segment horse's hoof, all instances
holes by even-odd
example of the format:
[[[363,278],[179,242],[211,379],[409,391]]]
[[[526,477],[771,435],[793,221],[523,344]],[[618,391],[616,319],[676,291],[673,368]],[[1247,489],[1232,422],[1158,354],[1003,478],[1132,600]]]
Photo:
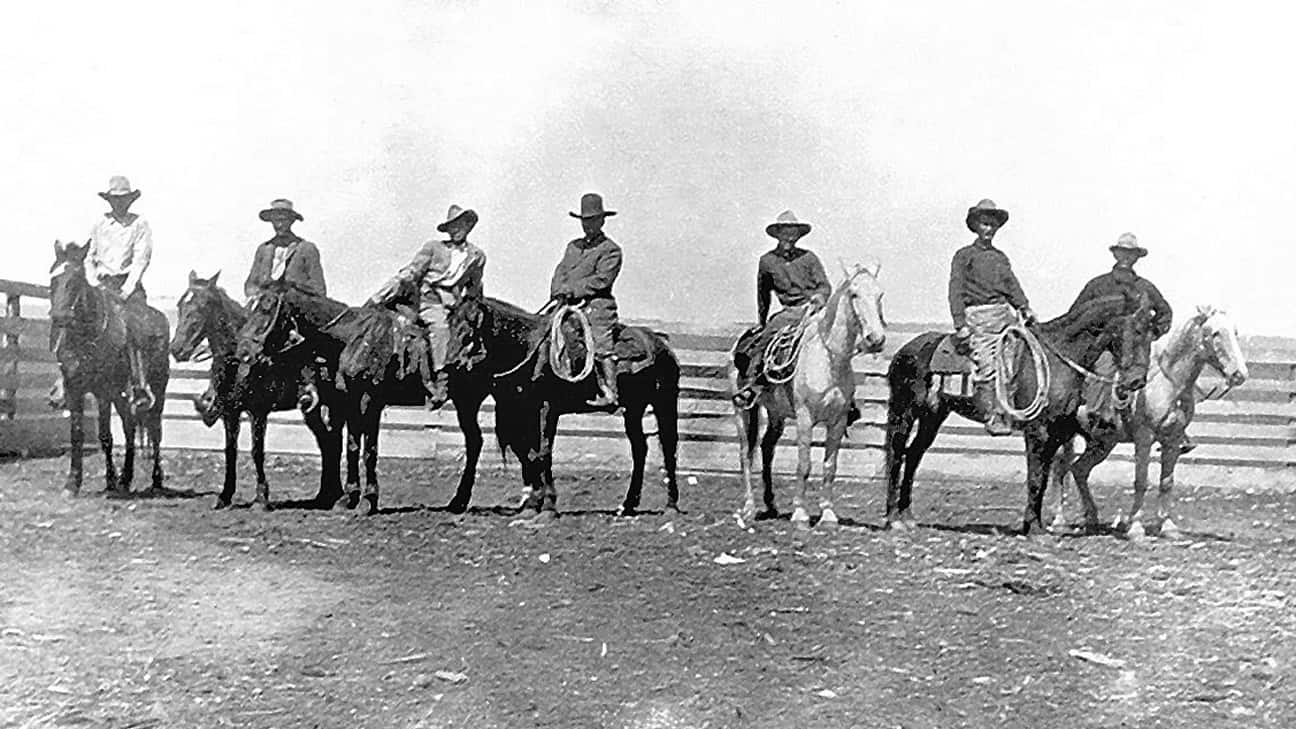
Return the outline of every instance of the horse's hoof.
[[[273,508],[269,501],[265,500],[257,500],[254,504],[253,508],[261,512],[266,513],[273,511]]]
[[[227,509],[231,507],[231,500],[223,497],[218,497],[211,509],[217,511]]]
[[[65,499],[70,500],[76,499],[79,495],[79,487],[73,486],[65,486],[62,492]]]
[[[1147,539],[1147,534],[1146,530],[1140,521],[1134,521],[1129,526],[1125,533],[1127,539],[1136,542],[1141,542]]]
[[[616,516],[626,518],[634,517],[638,515],[637,507],[624,504],[616,510]]]
[[[808,513],[801,507],[797,507],[791,517],[791,521],[794,527],[800,531],[808,531],[810,528],[810,519]]]
[[[361,513],[365,516],[372,516],[379,513],[378,500],[378,496],[375,494],[372,494],[364,496],[364,507]]]
[[[830,531],[834,531],[838,529],[840,525],[838,518],[832,509],[824,509],[820,519],[815,528]]]
[[[549,525],[555,523],[559,517],[555,509],[543,509],[529,520],[530,525],[536,527],[540,527]]]
[[[468,503],[469,502],[457,499],[453,499],[445,508],[448,513],[457,514],[462,514],[466,512],[468,508]]]
[[[360,495],[358,491],[353,491],[345,494],[334,502],[332,509],[335,511],[342,511],[354,509],[358,504],[360,499]]]
[[[1160,538],[1171,541],[1179,541],[1184,539],[1184,536],[1178,525],[1168,518],[1163,521],[1160,531]]]
[[[903,520],[897,519],[895,520],[887,520],[886,525],[887,530],[898,533],[904,533],[912,530],[914,526]]]
[[[668,501],[664,507],[665,511],[677,514],[681,514],[685,513],[679,507],[677,501]]]

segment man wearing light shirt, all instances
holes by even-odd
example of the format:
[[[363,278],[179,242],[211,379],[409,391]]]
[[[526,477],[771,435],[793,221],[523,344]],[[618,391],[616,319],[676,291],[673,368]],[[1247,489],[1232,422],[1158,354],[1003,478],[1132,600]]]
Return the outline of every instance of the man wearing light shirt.
[[[113,208],[92,226],[90,237],[90,248],[86,261],[86,276],[92,285],[104,287],[123,297],[129,304],[146,304],[146,295],[142,285],[142,277],[150,262],[153,247],[151,229],[145,218],[128,210],[140,195],[140,191],[132,189],[127,177],[115,176],[110,179],[108,191],[98,193]]]

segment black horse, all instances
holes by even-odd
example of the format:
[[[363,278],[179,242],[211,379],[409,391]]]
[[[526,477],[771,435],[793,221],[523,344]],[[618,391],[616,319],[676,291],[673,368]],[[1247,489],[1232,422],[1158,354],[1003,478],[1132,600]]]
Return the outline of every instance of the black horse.
[[[591,373],[575,383],[557,375],[543,358],[550,350],[547,334],[551,320],[489,297],[482,301],[469,301],[451,310],[451,326],[462,326],[474,332],[474,346],[480,347],[480,367],[493,374],[496,381],[497,434],[501,442],[522,455],[523,477],[527,493],[523,506],[537,511],[541,520],[555,517],[557,496],[552,473],[552,455],[559,417],[566,413],[607,412],[586,404],[599,391]],[[677,457],[680,364],[662,335],[642,328],[627,327],[623,336],[637,337],[646,356],[641,367],[619,373],[617,384],[626,435],[630,442],[633,466],[630,483],[618,513],[632,515],[639,509],[648,443],[643,427],[643,416],[650,405],[655,415],[666,475],[667,509],[678,510]],[[585,353],[578,344],[568,354],[578,361]],[[461,490],[455,501],[466,504],[470,494]]]
[[[240,334],[237,357],[246,364],[292,347],[299,336],[302,346],[327,346],[342,349],[339,355],[340,391],[338,410],[347,423],[348,470],[345,495],[335,505],[340,508],[353,508],[363,499],[367,514],[378,510],[377,456],[382,412],[389,405],[423,405],[427,391],[423,371],[408,358],[420,356],[421,339],[407,349],[406,334],[421,338],[423,333],[419,327],[409,327],[395,311],[373,307],[349,307],[344,303],[303,292],[290,286],[274,286],[254,303]],[[484,441],[478,419],[482,402],[499,387],[486,366],[467,368],[455,367],[450,370],[449,393],[465,443],[466,461],[456,494],[446,510],[457,513],[466,511],[475,480],[476,468]],[[525,343],[497,351],[513,364],[526,355]],[[362,494],[356,461],[363,450],[365,481]],[[526,455],[519,440],[513,451],[521,461]]]
[[[84,424],[84,394],[93,394],[98,408],[98,436],[106,461],[106,490],[123,495],[129,492],[134,473],[136,427],[141,426],[151,448],[152,468],[150,491],[162,490],[163,484],[161,460],[162,414],[169,377],[166,344],[170,326],[163,314],[155,309],[125,311],[126,303],[109,299],[114,295],[88,284],[84,262],[90,245],[56,243],[50,287],[51,344],[59,362],[64,383],[65,405],[70,411],[70,468],[64,489],[71,495],[79,492],[83,479]],[[111,413],[115,406],[121,422],[126,443],[120,476],[114,465]],[[127,316],[136,322],[128,335]]]
[[[1056,319],[1034,326],[1033,331],[1041,342],[1049,376],[1041,410],[1023,425],[1028,466],[1027,483],[1028,497],[1021,531],[1042,530],[1041,510],[1050,464],[1059,447],[1080,431],[1076,415],[1086,373],[1103,351],[1112,352],[1123,374],[1118,388],[1127,393],[1142,387],[1148,373],[1148,347],[1151,336],[1147,302],[1142,296],[1116,296],[1090,300]],[[913,525],[910,507],[913,478],[922,458],[951,411],[979,423],[987,420],[972,396],[945,394],[931,370],[932,358],[946,334],[928,331],[907,343],[893,356],[888,372],[890,399],[884,447],[888,483],[886,521],[889,528],[905,528]],[[1018,359],[1015,407],[1023,408],[1036,392],[1037,372],[1030,351],[1023,347]]]
[[[235,354],[238,332],[248,318],[245,309],[216,284],[219,274],[206,280],[190,272],[187,291],[178,302],[177,327],[169,350],[177,361],[189,361],[201,341],[206,340],[213,355],[210,372],[210,385],[215,397],[214,402],[196,402],[197,409],[208,428],[219,419],[224,423],[225,470],[223,488],[213,508],[220,509],[230,507],[236,489],[238,444],[242,413],[247,412],[251,420],[252,452],[257,481],[254,504],[265,510],[270,508],[269,487],[265,472],[265,436],[269,413],[298,408],[305,393],[308,407],[304,407],[304,422],[314,435],[321,454],[321,477],[315,505],[330,506],[343,495],[340,468],[343,419],[327,417],[340,399],[326,370],[317,373],[314,361],[304,361],[304,350],[295,350],[293,356],[253,364],[241,369]]]

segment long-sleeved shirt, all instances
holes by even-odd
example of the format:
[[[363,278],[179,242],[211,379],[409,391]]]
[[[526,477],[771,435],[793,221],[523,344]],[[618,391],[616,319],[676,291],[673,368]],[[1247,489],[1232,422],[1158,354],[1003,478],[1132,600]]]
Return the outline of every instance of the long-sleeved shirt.
[[[87,259],[86,273],[90,283],[97,285],[100,277],[126,275],[126,279],[122,289],[123,294],[130,294],[141,281],[142,277],[150,262],[152,251],[152,239],[151,228],[145,219],[135,214],[128,214],[128,223],[124,225],[110,214],[106,214],[94,224],[90,233],[90,249]]]
[[[806,303],[817,294],[826,299],[831,295],[831,287],[822,264],[814,252],[794,247],[785,253],[776,248],[761,256],[758,263],[757,284],[757,306],[759,323],[763,326],[768,318],[771,293],[775,294],[783,307],[799,306]]]
[[[1087,283],[1072,305],[1072,309],[1084,302],[1092,299],[1129,293],[1145,295],[1151,308],[1152,326],[1155,337],[1158,338],[1169,332],[1172,324],[1173,311],[1155,285],[1140,276],[1130,268],[1124,268],[1118,265],[1109,272],[1094,278]]]
[[[948,294],[950,311],[956,328],[960,328],[966,324],[965,311],[968,306],[1007,303],[1018,309],[1029,309],[1029,303],[1005,253],[992,245],[975,242],[960,249],[955,253],[951,266]]]
[[[282,237],[278,236],[261,244],[255,252],[252,266],[245,284],[245,296],[252,297],[273,281],[283,280],[306,292],[321,296],[328,295],[318,248],[311,242],[290,234]]]
[[[480,248],[466,241],[458,244],[442,240],[432,240],[422,245],[411,261],[370,298],[377,303],[388,304],[400,291],[404,283],[418,285],[419,309],[422,313],[429,307],[440,308],[466,297],[481,298],[483,291],[483,282],[486,255]]]
[[[562,258],[556,267],[551,281],[550,296],[562,293],[581,300],[614,299],[612,288],[622,266],[622,249],[604,234],[600,233],[592,239],[578,238],[568,243]]]

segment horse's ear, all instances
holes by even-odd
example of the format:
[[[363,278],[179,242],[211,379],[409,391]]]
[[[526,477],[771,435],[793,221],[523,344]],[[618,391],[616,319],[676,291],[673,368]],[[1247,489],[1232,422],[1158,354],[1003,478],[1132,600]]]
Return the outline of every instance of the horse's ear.
[[[65,248],[61,240],[55,239],[53,243],[56,262],[62,260],[65,256]]]
[[[862,269],[868,273],[871,277],[876,279],[880,275],[881,265],[880,261],[874,260],[861,266]]]
[[[221,270],[217,270],[207,281],[208,287],[214,288],[217,284],[218,279],[221,273]]]
[[[840,266],[845,277],[848,279],[852,277],[852,271],[849,265],[842,259],[838,258],[839,267]]]
[[[199,280],[197,275],[195,271],[191,269],[188,275],[188,284],[191,288]]]

